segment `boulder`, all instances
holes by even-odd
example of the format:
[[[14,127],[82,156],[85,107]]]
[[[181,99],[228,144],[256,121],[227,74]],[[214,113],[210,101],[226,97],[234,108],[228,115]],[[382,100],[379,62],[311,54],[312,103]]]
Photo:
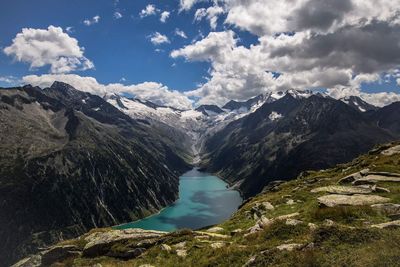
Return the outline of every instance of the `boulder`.
[[[206,230],[207,232],[216,233],[223,231],[224,231],[224,229],[220,227],[211,227],[213,228],[208,228],[210,229]]]
[[[225,243],[223,242],[214,242],[213,244],[212,242],[210,246],[214,249],[218,249],[221,248],[225,246]]]
[[[396,145],[398,146],[394,146],[388,149],[382,151],[381,154],[387,156],[391,156],[396,154],[400,154],[400,145]]]
[[[288,205],[294,205],[295,204],[294,200],[290,199],[288,199],[286,203]]]
[[[183,249],[180,249],[176,250],[177,257],[178,256],[184,258],[187,256],[187,250]]]
[[[298,249],[300,249],[305,245],[296,243],[292,243],[290,244],[285,244],[278,246],[277,247],[278,250],[282,251],[286,250],[284,251],[292,251]]]
[[[237,229],[236,229],[232,231],[231,230],[231,234],[232,236],[242,233],[243,231],[243,230],[239,228]]]
[[[295,219],[287,219],[285,223],[287,225],[295,226],[303,223],[303,221]]]
[[[331,194],[333,195],[328,195],[322,196],[318,198],[318,201],[321,206],[331,207],[347,205],[353,206],[368,205],[383,203],[389,202],[390,200],[391,199],[375,195],[365,195],[359,194],[353,195],[349,195]]]
[[[397,220],[393,221],[384,223],[371,225],[371,227],[376,228],[382,229],[387,228],[396,228],[400,227],[400,220]]]
[[[337,182],[340,184],[342,184],[351,183],[358,179],[360,179],[362,177],[360,173],[361,172],[358,172],[354,173],[342,178]]]
[[[317,229],[318,227],[316,224],[312,223],[308,223],[308,226],[311,231],[313,231]]]
[[[311,190],[312,193],[327,192],[325,193],[336,194],[350,195],[357,194],[369,194],[373,192],[372,188],[367,187],[353,186],[336,186],[332,185],[334,186],[328,186],[315,188]]]
[[[391,173],[376,173],[376,172],[372,174],[371,173],[366,176],[359,179],[353,182],[354,185],[365,184],[371,183],[386,182],[400,182],[400,176],[399,174]]]
[[[137,247],[149,247],[155,244],[159,238],[166,234],[166,232],[148,230],[138,229],[134,229],[114,230],[110,230],[103,232],[95,232],[84,238],[88,242],[85,246],[83,250],[83,255],[86,257],[93,257],[105,255],[109,252],[111,247],[115,244],[119,242],[123,242],[128,240],[137,242]]]
[[[176,249],[184,249],[186,246],[186,241],[185,241],[178,243],[172,246]]]
[[[165,244],[161,244],[161,246],[160,246],[162,251],[165,251],[170,252],[172,249],[169,245]]]

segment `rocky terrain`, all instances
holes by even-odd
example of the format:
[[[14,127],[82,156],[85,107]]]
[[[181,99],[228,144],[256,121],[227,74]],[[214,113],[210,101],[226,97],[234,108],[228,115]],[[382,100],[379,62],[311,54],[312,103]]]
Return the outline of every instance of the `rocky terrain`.
[[[76,239],[67,240],[20,261],[13,266],[138,266],[146,267],[155,266],[399,266],[400,225],[400,143],[391,143],[376,148],[352,161],[326,170],[304,172],[295,179],[289,182],[277,181],[269,183],[260,194],[247,200],[231,218],[222,224],[199,230],[182,230],[170,233],[137,229],[117,230],[109,228],[95,229]]]
[[[0,90],[0,241],[0,265],[3,266],[39,248],[66,238],[70,238],[84,233],[92,228],[109,226],[137,219],[155,212],[176,200],[178,196],[179,175],[188,169],[190,157],[184,150],[163,131],[151,129],[148,124],[132,119],[99,97],[79,91],[66,84],[54,83],[52,87],[43,89],[29,86]]]
[[[233,184],[247,197],[255,195],[269,182],[276,179],[287,180],[294,178],[302,171],[323,169],[350,160],[367,151],[375,145],[397,139],[400,133],[397,128],[398,124],[398,118],[382,116],[386,109],[390,109],[392,114],[397,113],[390,106],[366,113],[360,111],[340,101],[321,95],[312,95],[308,97],[298,97],[292,94],[287,94],[283,97],[270,103],[266,103],[249,115],[232,122],[205,141],[202,165],[209,172],[216,173]]]

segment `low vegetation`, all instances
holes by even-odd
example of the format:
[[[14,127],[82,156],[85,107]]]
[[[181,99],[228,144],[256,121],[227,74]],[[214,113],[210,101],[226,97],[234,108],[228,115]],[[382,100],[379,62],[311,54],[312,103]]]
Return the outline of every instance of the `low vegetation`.
[[[380,196],[388,199],[388,205],[339,205],[331,207],[325,207],[318,202],[318,197],[330,194],[326,192],[311,193],[311,190],[324,186],[337,185],[342,178],[361,171],[365,175],[375,172],[390,172],[390,176],[400,172],[400,153],[386,155],[383,151],[400,144],[392,144],[381,146],[347,164],[342,164],[328,170],[304,172],[295,180],[266,187],[262,193],[246,201],[230,219],[210,229],[204,229],[200,231],[182,230],[164,235],[147,247],[140,255],[124,259],[110,255],[122,254],[136,246],[128,240],[115,243],[106,254],[98,257],[85,257],[84,253],[71,256],[53,263],[54,266],[160,266],[165,267],[174,266],[361,266],[400,266],[400,223],[396,224],[400,217],[400,182],[380,182],[363,185],[362,188],[372,188],[373,192],[366,194]],[[96,229],[82,237],[64,242],[60,245],[74,244],[83,250],[87,244],[84,238],[98,231],[116,231],[109,229]],[[379,224],[391,222],[392,226],[384,227]],[[342,186],[356,187],[348,181]],[[377,190],[377,186],[384,189]]]

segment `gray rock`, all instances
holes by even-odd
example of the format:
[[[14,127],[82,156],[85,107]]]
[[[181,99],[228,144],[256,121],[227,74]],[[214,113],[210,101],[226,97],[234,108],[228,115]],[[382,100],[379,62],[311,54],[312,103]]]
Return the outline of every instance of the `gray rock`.
[[[119,242],[123,242],[128,240],[133,241],[137,241],[137,247],[140,248],[144,246],[149,247],[157,242],[158,238],[162,237],[166,232],[148,230],[138,229],[126,229],[124,230],[111,230],[104,232],[96,232],[89,235],[84,239],[88,242],[85,246],[83,250],[83,255],[87,257],[94,257],[98,256],[105,255],[109,252],[111,247],[115,244]]]
[[[331,186],[319,187],[311,190],[312,193],[327,192],[327,193],[336,194],[350,195],[357,194],[369,194],[373,192],[372,188],[367,187],[347,186],[336,186],[335,185]]]
[[[242,233],[243,231],[243,230],[239,228],[237,229],[236,229],[232,231],[231,230],[231,234],[232,236]]]
[[[359,194],[353,195],[346,195],[334,194],[332,195],[328,195],[322,196],[318,198],[318,201],[321,206],[331,207],[347,205],[353,206],[368,205],[383,203],[388,202],[391,200],[388,198],[383,197],[375,195],[363,195]]]
[[[387,156],[391,156],[396,154],[400,154],[400,145],[398,145],[393,147],[392,147],[381,152],[381,154]]]
[[[342,184],[351,183],[358,179],[360,179],[362,177],[360,173],[361,172],[358,172],[354,173],[342,178],[337,182],[340,184]]]
[[[177,257],[178,256],[184,258],[187,256],[187,250],[183,249],[180,249],[176,250]]]
[[[380,182],[400,182],[400,174],[390,173],[376,173],[376,172],[372,174],[371,173],[366,176],[359,179],[352,183],[356,185],[361,184],[375,183]]]
[[[223,231],[225,230],[221,227],[211,227],[213,228],[208,228],[210,229],[206,230],[207,232],[216,233]]]
[[[225,246],[225,243],[223,242],[214,242],[216,243],[212,243],[210,246],[214,249],[218,249],[221,248]]]
[[[175,248],[178,249],[182,249],[186,247],[186,242],[184,241],[179,243],[178,243],[172,246]]]
[[[161,250],[166,251],[168,252],[172,250],[172,249],[169,245],[165,244],[161,244],[160,248],[161,246]]]
[[[400,227],[400,220],[395,220],[397,221],[393,221],[385,223],[371,225],[371,227],[376,228],[382,229],[387,228],[396,228]]]
[[[285,223],[286,225],[295,226],[303,223],[303,221],[295,219],[287,219]]]
[[[292,251],[298,249],[300,249],[305,246],[302,244],[294,243],[290,243],[292,244],[285,244],[278,246],[277,247],[278,250],[282,251],[286,250],[287,251]]]
[[[312,223],[308,223],[308,226],[311,231],[313,231],[317,229],[318,227],[316,224]]]

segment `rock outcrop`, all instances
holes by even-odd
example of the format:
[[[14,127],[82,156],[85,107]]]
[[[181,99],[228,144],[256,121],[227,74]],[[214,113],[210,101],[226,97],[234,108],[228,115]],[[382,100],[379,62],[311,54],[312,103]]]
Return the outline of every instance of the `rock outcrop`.
[[[318,197],[318,201],[320,205],[328,207],[343,206],[349,205],[350,206],[354,206],[369,205],[381,203],[390,202],[390,199],[388,198],[383,197],[375,195],[363,195],[359,194],[353,195],[347,195],[331,194],[333,195],[329,195]]]

